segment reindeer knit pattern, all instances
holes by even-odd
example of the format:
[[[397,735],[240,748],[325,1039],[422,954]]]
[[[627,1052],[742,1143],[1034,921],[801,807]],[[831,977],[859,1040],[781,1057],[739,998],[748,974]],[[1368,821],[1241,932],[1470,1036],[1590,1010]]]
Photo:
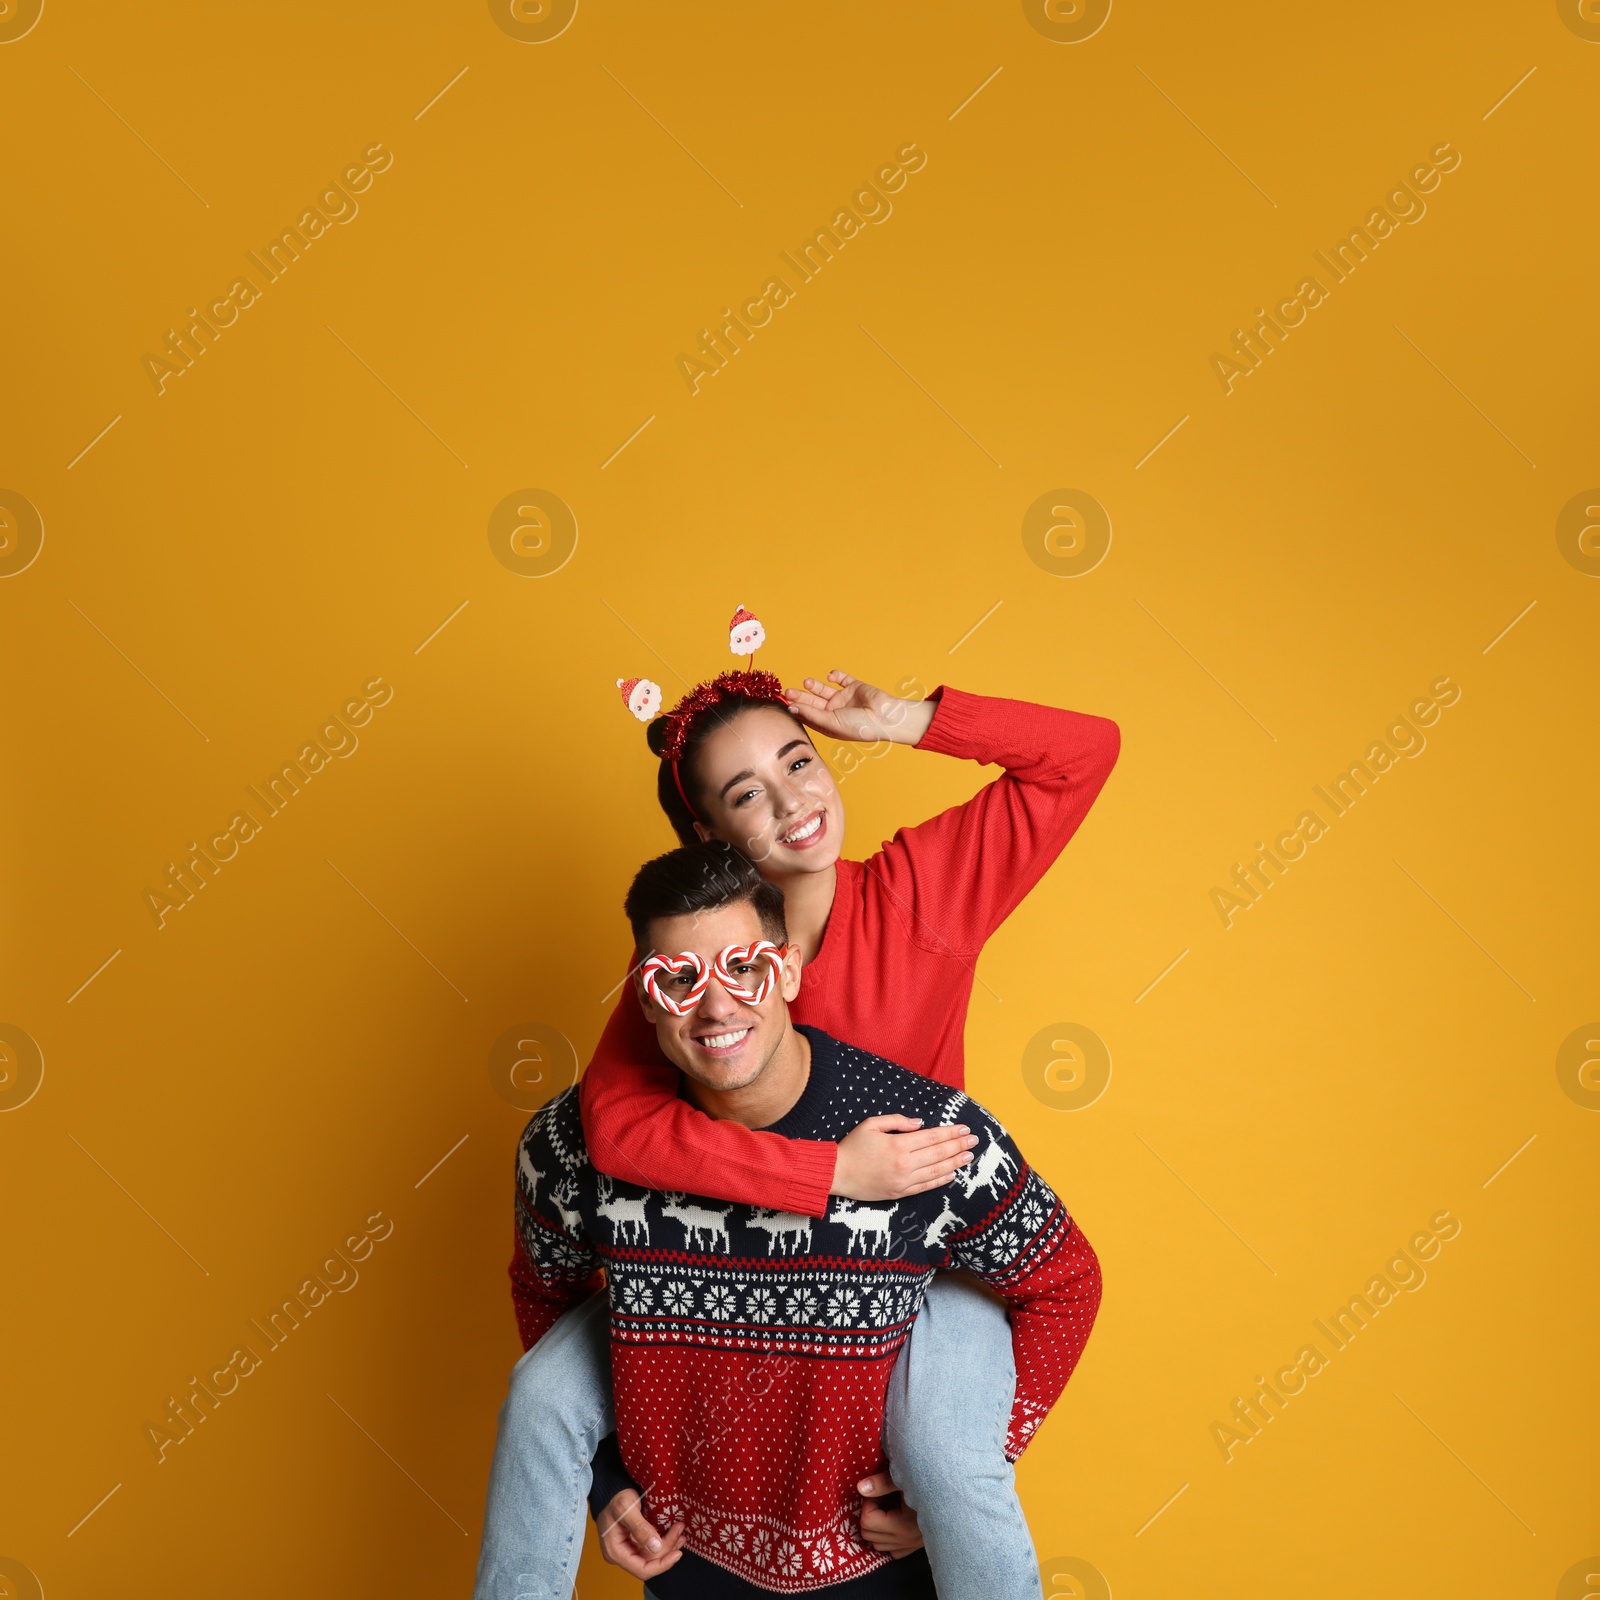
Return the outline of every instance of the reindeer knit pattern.
[[[762,1591],[801,1594],[863,1577],[889,1562],[860,1540],[858,1479],[886,1467],[880,1436],[889,1374],[936,1269],[960,1265],[981,1277],[1009,1302],[1018,1383],[1004,1451],[1015,1461],[1065,1385],[1088,1338],[1100,1300],[1099,1262],[1066,1210],[993,1117],[961,1093],[806,1027],[812,1070],[800,1100],[772,1130],[789,1137],[837,1140],[868,1116],[895,1112],[942,1124],[965,1121],[979,1137],[974,1161],[942,1190],[872,1206],[835,1198],[823,1219],[632,1185],[598,1173],[587,1158],[576,1087],[551,1100],[528,1124],[518,1151],[519,1323],[526,1348],[592,1289],[596,1269],[605,1268],[609,1296],[618,1439],[627,1471],[645,1490],[645,1510],[662,1530],[681,1517],[690,1554],[652,1586],[664,1595],[692,1592],[670,1583],[699,1559]]]

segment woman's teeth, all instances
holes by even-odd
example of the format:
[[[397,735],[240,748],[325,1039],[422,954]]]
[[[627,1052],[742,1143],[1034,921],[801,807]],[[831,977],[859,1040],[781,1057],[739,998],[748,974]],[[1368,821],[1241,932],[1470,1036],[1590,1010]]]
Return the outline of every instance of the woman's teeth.
[[[747,1027],[734,1031],[700,1038],[698,1042],[705,1048],[716,1050],[731,1048],[743,1040],[751,1029]]]
[[[786,834],[781,836],[781,842],[788,844],[798,843],[814,835],[821,825],[823,815],[819,812],[809,823]]]

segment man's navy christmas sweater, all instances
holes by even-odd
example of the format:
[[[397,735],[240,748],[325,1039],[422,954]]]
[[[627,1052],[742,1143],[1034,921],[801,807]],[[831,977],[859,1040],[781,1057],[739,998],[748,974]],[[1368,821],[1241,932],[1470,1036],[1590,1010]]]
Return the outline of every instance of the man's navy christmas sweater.
[[[867,1117],[895,1112],[942,1126],[964,1121],[980,1139],[971,1164],[943,1189],[873,1206],[836,1198],[823,1219],[642,1188],[595,1172],[584,1142],[576,1087],[554,1098],[531,1119],[518,1149],[516,1221],[531,1276],[520,1298],[523,1339],[531,1347],[559,1315],[594,1292],[603,1265],[610,1299],[613,1378],[621,1458],[659,1529],[684,1520],[686,1556],[649,1586],[661,1596],[813,1591],[850,1582],[850,1593],[902,1593],[914,1563],[891,1563],[860,1540],[858,1479],[886,1468],[880,1435],[889,1374],[936,1268],[969,1268],[1009,1302],[1018,1382],[1005,1453],[1014,1461],[1062,1390],[1083,1349],[1101,1299],[1099,1261],[1058,1198],[1025,1161],[1000,1124],[964,1094],[805,1027],[811,1050],[810,1076],[798,1101],[771,1130],[790,1138],[837,1141]]]

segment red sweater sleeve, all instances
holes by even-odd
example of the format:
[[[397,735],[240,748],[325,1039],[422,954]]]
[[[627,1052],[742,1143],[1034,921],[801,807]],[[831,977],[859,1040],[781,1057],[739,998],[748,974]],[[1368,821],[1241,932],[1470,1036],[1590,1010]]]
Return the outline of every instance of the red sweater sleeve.
[[[941,687],[933,692],[939,707],[917,748],[1002,766],[1005,773],[971,799],[913,828],[901,830],[865,865],[876,887],[885,894],[915,944],[932,953],[972,958],[1040,879],[1076,831],[1109,776],[1120,750],[1120,732],[1115,722],[1096,716]]]
[[[1018,1378],[1005,1448],[1009,1459],[1016,1461],[1058,1398],[1081,1357],[1102,1298],[1102,1276],[1098,1257],[1080,1229],[1062,1212],[1070,1231],[1050,1266],[1011,1288],[990,1280],[1010,1305],[1014,1358]]]
[[[1000,1135],[994,1143],[1015,1178],[998,1203],[980,1208],[981,1216],[948,1240],[952,1260],[984,1279],[1009,1305],[1017,1385],[1004,1448],[1009,1459],[1015,1462],[1058,1399],[1082,1355],[1101,1303],[1102,1279],[1098,1257],[1057,1196],[1026,1163],[1009,1139],[975,1103],[967,1104],[963,1112]],[[967,1210],[961,1198],[955,1199],[956,1211]]]
[[[833,1142],[791,1139],[708,1116],[679,1096],[679,1073],[661,1056],[654,1031],[645,1019],[629,983],[622,993],[580,1085],[584,1137],[595,1168],[614,1177],[659,1190],[693,1192],[745,1204],[821,1217],[825,1214],[838,1150]]]
[[[582,1303],[604,1286],[598,1273],[583,1281],[548,1278],[542,1275],[531,1260],[519,1228],[509,1269],[517,1327],[524,1351],[531,1349],[564,1312]]]

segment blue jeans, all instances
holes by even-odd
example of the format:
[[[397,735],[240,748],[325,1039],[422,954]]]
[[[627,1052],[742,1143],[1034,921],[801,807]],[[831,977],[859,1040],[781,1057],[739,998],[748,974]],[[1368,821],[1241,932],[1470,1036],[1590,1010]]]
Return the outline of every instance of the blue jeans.
[[[500,1411],[473,1600],[566,1600],[572,1594],[583,1547],[592,1459],[600,1440],[615,1429],[607,1295],[603,1290],[561,1316],[512,1369],[507,1397]]]
[[[1004,1445],[1016,1387],[1010,1325],[1004,1303],[980,1282],[962,1273],[936,1273],[909,1339],[896,1360],[887,1394],[883,1437],[894,1480],[917,1513],[940,1600],[1043,1600],[1039,1567]]]
[[[919,1515],[940,1600],[1042,1600],[1039,1568],[1003,1445],[1016,1385],[1009,1325],[1003,1303],[975,1281],[959,1274],[937,1273],[890,1378],[883,1438],[895,1480]],[[581,1558],[592,1453],[614,1426],[606,1296],[602,1293],[564,1315],[515,1366],[500,1414],[473,1600],[569,1600]]]

